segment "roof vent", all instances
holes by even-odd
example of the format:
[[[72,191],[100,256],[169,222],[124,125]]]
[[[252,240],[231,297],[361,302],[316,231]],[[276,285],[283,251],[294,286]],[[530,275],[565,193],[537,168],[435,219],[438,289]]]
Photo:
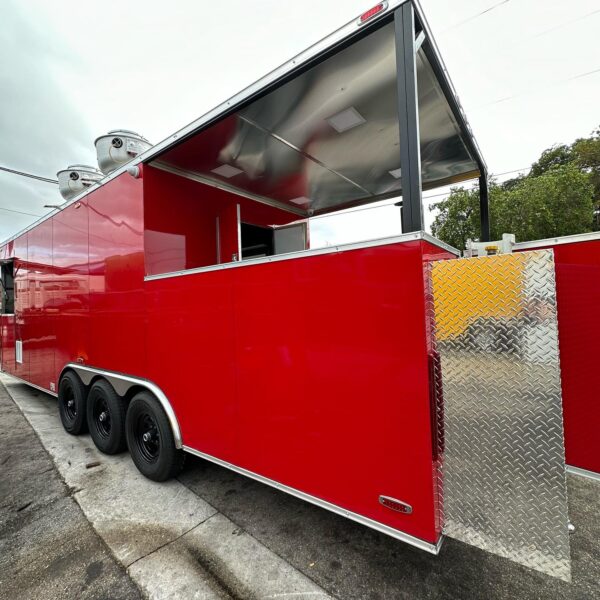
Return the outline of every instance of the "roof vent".
[[[145,151],[153,145],[146,138],[134,132],[122,129],[109,131],[106,135],[98,137],[95,141],[98,163],[102,172],[107,175]]]
[[[79,164],[69,166],[65,169],[58,172],[57,175],[59,186],[59,191],[65,200],[70,200],[103,178],[104,174],[98,169],[94,167]]]

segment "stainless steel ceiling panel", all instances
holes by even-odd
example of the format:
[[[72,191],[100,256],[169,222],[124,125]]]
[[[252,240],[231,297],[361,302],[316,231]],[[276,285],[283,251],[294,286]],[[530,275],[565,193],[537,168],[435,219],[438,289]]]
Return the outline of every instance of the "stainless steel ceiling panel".
[[[255,197],[278,201],[313,213],[321,213],[401,194],[397,83],[394,23],[388,23],[238,111],[161,155],[161,162],[179,169],[184,169],[206,179],[218,181]],[[477,165],[467,150],[452,112],[422,48],[417,57],[423,187],[430,188],[466,178],[477,171]]]

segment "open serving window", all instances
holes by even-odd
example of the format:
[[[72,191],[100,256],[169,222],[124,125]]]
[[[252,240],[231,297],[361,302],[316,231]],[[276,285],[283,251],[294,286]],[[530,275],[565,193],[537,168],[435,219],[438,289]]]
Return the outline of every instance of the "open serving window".
[[[248,201],[269,206],[282,214],[271,222],[280,225],[300,220],[402,195],[402,232],[423,230],[422,190],[479,177],[482,194],[482,240],[487,238],[487,190],[485,166],[451,86],[419,7],[413,2],[393,1],[380,4],[156,147],[143,160],[154,169],[191,180],[244,200],[240,211],[250,213]],[[250,230],[252,225],[264,226],[241,215],[237,227],[246,229],[246,238],[256,241],[248,256],[275,253],[275,244],[268,233]],[[223,256],[219,231],[215,224],[216,239],[211,244],[212,264],[244,258],[241,246]],[[298,239],[291,247],[298,251],[302,245]],[[304,234],[305,248],[309,237]]]

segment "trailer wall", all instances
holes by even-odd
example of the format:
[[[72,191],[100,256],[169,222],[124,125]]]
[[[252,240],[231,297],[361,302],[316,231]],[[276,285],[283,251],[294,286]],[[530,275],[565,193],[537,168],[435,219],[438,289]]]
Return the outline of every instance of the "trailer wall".
[[[180,421],[185,445],[433,543],[437,542],[434,471],[431,424],[427,330],[425,316],[424,261],[452,256],[422,242],[416,241],[147,281],[148,309],[149,375],[169,396]],[[379,503],[379,495],[389,495],[413,506],[411,516],[393,512]]]
[[[600,319],[598,315],[600,304],[600,239],[570,243],[568,238],[559,239],[557,243],[545,244],[540,241],[539,246],[534,243],[523,244],[524,249],[551,247],[554,251],[556,274],[558,320],[566,461],[568,465],[600,474],[600,436],[598,430],[600,423],[600,396],[597,373],[600,350]]]

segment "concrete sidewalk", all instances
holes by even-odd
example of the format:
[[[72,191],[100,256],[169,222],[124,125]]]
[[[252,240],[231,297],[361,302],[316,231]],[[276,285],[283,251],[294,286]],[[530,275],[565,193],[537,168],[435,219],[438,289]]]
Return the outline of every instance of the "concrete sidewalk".
[[[127,575],[139,586],[144,596],[151,598],[240,599],[262,599],[288,597],[300,600],[330,597],[314,582],[264,546],[177,480],[161,483],[150,482],[138,472],[127,453],[111,457],[99,454],[88,435],[73,437],[63,431],[54,397],[35,391],[3,374],[0,379],[49,452],[66,484],[58,483],[68,490],[95,531],[106,544],[120,565],[112,563],[132,591],[101,593],[97,597],[127,598],[129,593],[137,593]],[[12,542],[3,535],[0,565],[8,564],[16,590],[23,584],[18,566],[11,567],[14,552]],[[30,547],[38,548],[49,525],[28,533]],[[58,560],[66,555],[67,549],[55,548]],[[21,473],[22,480],[36,479],[31,473]],[[29,448],[22,450],[24,461],[29,459]],[[42,593],[22,597],[50,598]],[[42,590],[46,574],[42,572],[39,579]],[[11,404],[2,388],[3,403]],[[57,597],[82,597],[77,593]],[[92,564],[81,558],[86,569]],[[17,422],[20,416],[13,410]],[[53,513],[52,520],[60,518]]]

